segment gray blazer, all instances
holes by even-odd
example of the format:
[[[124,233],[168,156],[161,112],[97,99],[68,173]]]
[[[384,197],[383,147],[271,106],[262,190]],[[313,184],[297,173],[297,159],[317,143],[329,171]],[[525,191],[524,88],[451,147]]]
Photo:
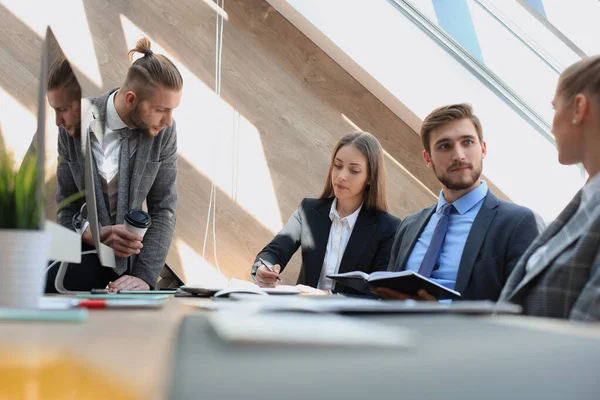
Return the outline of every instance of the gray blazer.
[[[129,204],[124,204],[123,196],[119,194],[117,204],[117,224],[122,224],[124,215],[132,208],[142,209],[142,201],[146,200],[148,211],[152,219],[152,224],[144,236],[143,248],[137,257],[132,256],[130,275],[139,277],[153,287],[164,264],[171,243],[176,217],[177,193],[176,183],[177,171],[177,136],[174,120],[173,125],[162,130],[153,138],[140,134],[130,173]],[[57,192],[56,199],[58,203],[73,194],[84,190],[84,169],[85,161],[82,143],[86,143],[87,136],[91,132],[97,132],[103,136],[106,116],[106,107],[109,95],[118,89],[114,89],[100,97],[82,100],[82,126],[80,138],[72,138],[63,128],[59,129],[58,143]],[[103,227],[111,224],[107,200],[103,194],[97,170],[97,166],[94,162],[95,188],[99,222]],[[57,212],[58,223],[72,230],[72,219],[83,203],[82,199]],[[127,260],[118,256],[116,272],[120,275],[127,271]]]
[[[485,200],[472,225],[462,254],[455,285],[455,290],[461,293],[463,300],[497,300],[505,283],[520,257],[539,233],[534,213],[527,208],[501,200],[488,190]],[[437,205],[433,205],[404,219],[397,231],[391,253],[389,270],[403,271],[417,241],[435,210]]]
[[[513,271],[501,295],[501,300],[514,302],[523,306],[525,314],[545,317],[566,318],[574,320],[600,321],[600,195],[595,195],[592,199],[578,215],[574,215],[580,205],[581,193],[580,191],[551,225],[537,238],[527,250]],[[543,244],[549,244],[548,249],[537,264],[527,273],[526,264],[533,253]]]

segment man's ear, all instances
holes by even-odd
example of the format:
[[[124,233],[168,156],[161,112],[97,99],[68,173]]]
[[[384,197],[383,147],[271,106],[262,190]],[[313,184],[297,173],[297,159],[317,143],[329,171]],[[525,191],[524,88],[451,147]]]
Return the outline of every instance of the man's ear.
[[[486,159],[485,158],[487,154],[487,146],[485,141],[483,141],[481,142],[482,150],[482,159]]]
[[[135,92],[131,90],[130,90],[125,93],[125,103],[128,108],[133,109],[135,106],[137,102],[137,96]]]
[[[432,163],[430,154],[425,150],[424,149],[423,154],[424,161],[428,168],[432,168]]]

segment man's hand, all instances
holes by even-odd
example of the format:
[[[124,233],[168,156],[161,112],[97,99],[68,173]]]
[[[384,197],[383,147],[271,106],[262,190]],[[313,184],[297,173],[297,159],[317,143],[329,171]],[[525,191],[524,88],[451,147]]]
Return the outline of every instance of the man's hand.
[[[280,281],[279,274],[281,268],[279,264],[273,265],[273,272],[269,271],[264,265],[260,266],[257,270],[255,277],[256,282],[259,287],[273,288],[277,286],[278,281]]]
[[[100,233],[100,241],[106,245],[114,249],[116,257],[128,257],[133,254],[139,254],[141,249],[143,248],[142,237],[126,230],[123,224],[110,226],[102,227]]]
[[[373,289],[373,292],[383,299],[390,300],[408,300],[410,299],[420,301],[438,301],[435,297],[431,295],[426,291],[422,289],[418,291],[417,296],[413,296],[390,289],[381,287]]]
[[[128,275],[123,275],[113,282],[109,282],[108,287],[110,292],[117,292],[120,290],[149,290],[150,288],[148,284],[143,280],[137,277]]]

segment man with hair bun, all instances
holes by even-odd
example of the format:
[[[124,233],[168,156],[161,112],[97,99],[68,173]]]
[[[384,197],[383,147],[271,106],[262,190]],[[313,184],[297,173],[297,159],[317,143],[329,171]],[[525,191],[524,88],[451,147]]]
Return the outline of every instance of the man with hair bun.
[[[117,268],[113,270],[99,265],[97,255],[94,262],[68,269],[64,282],[66,288],[72,290],[85,290],[108,287],[111,292],[122,290],[146,290],[153,287],[164,264],[172,238],[175,223],[177,199],[176,181],[177,173],[177,135],[172,113],[179,105],[182,92],[183,82],[180,72],[168,58],[152,51],[150,41],[143,37],[129,53],[130,58],[137,52],[143,55],[130,66],[122,86],[96,98],[83,99],[81,109],[81,133],[71,132],[60,125],[58,142],[59,164],[57,168],[57,203],[84,189],[85,143],[89,134],[93,154],[98,217],[101,227],[100,238],[103,243],[113,248],[117,259]],[[145,200],[152,223],[143,237],[126,230],[124,226],[125,215],[132,209],[141,209]],[[60,225],[73,229],[72,218],[79,210],[80,203],[75,202],[57,212]],[[90,246],[95,246],[89,229],[82,234],[82,241]]]

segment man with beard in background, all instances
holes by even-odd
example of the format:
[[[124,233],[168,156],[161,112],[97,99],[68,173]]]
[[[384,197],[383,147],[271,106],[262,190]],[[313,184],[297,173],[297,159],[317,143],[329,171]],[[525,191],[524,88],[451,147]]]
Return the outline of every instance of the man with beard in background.
[[[132,63],[122,86],[96,98],[82,99],[79,119],[79,99],[66,101],[64,96],[53,92],[55,86],[49,84],[49,102],[56,112],[56,123],[59,127],[58,144],[59,162],[57,168],[57,204],[85,190],[85,147],[89,136],[92,150],[97,212],[100,228],[100,241],[113,249],[116,256],[116,269],[101,266],[96,255],[83,259],[81,265],[68,269],[64,279],[65,289],[83,291],[108,288],[112,292],[123,290],[147,290],[155,287],[159,274],[164,266],[174,230],[177,200],[177,133],[172,113],[179,105],[182,93],[183,80],[176,66],[164,55],[153,53],[148,38],[142,38],[129,53],[130,57],[137,53],[144,55]],[[131,210],[141,209],[145,200],[151,223],[143,237],[126,229],[124,223],[125,216]],[[58,223],[73,230],[73,221],[83,203],[81,199],[69,203],[57,211]],[[93,249],[94,242],[89,228],[82,233],[83,245]],[[64,81],[73,71],[57,64],[49,76],[64,70]],[[54,291],[53,276],[49,272],[46,291]]]
[[[483,140],[482,127],[469,104],[455,104],[437,108],[425,118],[421,131],[425,163],[434,172],[442,187],[437,203],[404,219],[397,231],[391,253],[389,271],[412,270],[432,279],[439,284],[459,292],[464,300],[497,300],[507,279],[520,257],[539,233],[533,211],[516,204],[501,200],[490,191],[485,181],[481,180],[482,162],[486,155],[486,144]],[[437,300],[423,289],[415,296],[380,287],[374,291],[381,297],[389,299]]]

